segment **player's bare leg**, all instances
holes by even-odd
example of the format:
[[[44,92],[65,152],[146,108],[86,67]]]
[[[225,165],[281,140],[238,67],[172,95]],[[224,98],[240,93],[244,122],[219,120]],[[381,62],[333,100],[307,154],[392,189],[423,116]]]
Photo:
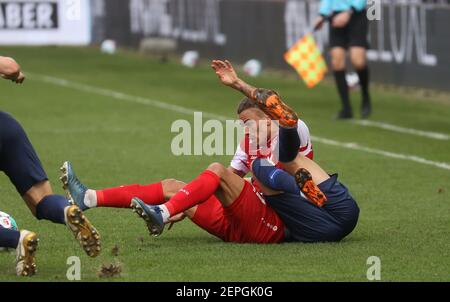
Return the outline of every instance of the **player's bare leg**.
[[[308,158],[298,154],[296,158],[292,161],[287,163],[282,164],[284,169],[289,173],[294,176],[297,183],[301,191],[315,204],[320,207],[324,204],[327,198],[326,197],[317,186],[328,179],[329,179],[329,175],[316,163]]]
[[[54,194],[51,185],[49,181],[42,181],[32,186],[22,197],[23,199],[26,203],[33,215],[36,216],[36,208],[39,202],[46,196],[48,196]]]

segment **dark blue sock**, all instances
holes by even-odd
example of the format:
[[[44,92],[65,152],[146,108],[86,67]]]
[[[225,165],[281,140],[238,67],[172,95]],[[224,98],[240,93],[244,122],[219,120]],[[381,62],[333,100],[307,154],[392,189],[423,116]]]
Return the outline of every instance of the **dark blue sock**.
[[[274,190],[290,193],[296,194],[300,194],[300,191],[295,181],[294,177],[289,174],[281,169],[277,168],[266,159],[257,158],[259,159],[254,160],[252,164],[252,169],[254,177],[256,177],[260,183]]]
[[[18,245],[20,237],[20,232],[16,230],[8,229],[5,228],[0,226],[0,247],[9,248],[13,248],[15,249]]]
[[[64,209],[70,205],[68,201],[64,196],[60,195],[50,195],[43,198],[38,204],[36,210],[36,216],[39,220],[43,219],[52,221],[52,222],[61,224],[65,224]]]
[[[279,126],[279,162],[285,163],[293,161],[297,156],[299,151],[300,145],[300,139],[296,128],[286,128]]]

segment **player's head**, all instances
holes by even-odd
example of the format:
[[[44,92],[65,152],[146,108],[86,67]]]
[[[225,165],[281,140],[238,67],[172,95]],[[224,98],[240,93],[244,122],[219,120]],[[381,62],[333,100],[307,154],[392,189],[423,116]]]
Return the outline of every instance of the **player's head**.
[[[272,122],[270,118],[262,111],[254,101],[246,97],[239,104],[237,109],[237,113],[240,120],[248,127],[250,132],[254,131],[254,133],[259,132],[259,127],[264,124],[266,127],[267,134],[270,135],[271,131]]]

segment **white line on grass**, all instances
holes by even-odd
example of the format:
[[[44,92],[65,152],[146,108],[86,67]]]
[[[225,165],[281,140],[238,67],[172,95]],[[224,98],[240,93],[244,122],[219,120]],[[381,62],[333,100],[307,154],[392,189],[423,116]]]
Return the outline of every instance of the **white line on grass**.
[[[434,132],[426,131],[410,128],[403,127],[387,123],[374,121],[364,120],[353,120],[352,123],[363,126],[374,127],[380,128],[386,130],[402,133],[425,137],[438,140],[450,140],[450,135],[443,133]]]
[[[130,95],[120,92],[108,89],[93,86],[63,79],[45,75],[40,75],[33,73],[32,77],[39,81],[55,85],[69,88],[89,93],[105,96],[124,101],[146,105],[179,113],[191,115],[199,111],[181,106],[170,104],[157,100],[136,96]],[[450,164],[445,162],[437,162],[416,156],[391,152],[367,147],[359,145],[356,143],[347,143],[320,137],[312,136],[312,139],[317,142],[338,147],[365,152],[391,158],[410,161],[435,167],[447,170],[450,170]],[[232,119],[233,118],[206,112],[202,112],[204,117],[223,121]]]
[[[391,152],[373,148],[362,146],[356,143],[345,143],[329,139],[313,136],[311,136],[313,141],[344,148],[356,150],[379,155],[386,157],[394,158],[396,159],[412,161],[418,163],[429,165],[443,169],[450,170],[450,164],[445,162],[438,162],[430,160],[416,156],[398,153]]]

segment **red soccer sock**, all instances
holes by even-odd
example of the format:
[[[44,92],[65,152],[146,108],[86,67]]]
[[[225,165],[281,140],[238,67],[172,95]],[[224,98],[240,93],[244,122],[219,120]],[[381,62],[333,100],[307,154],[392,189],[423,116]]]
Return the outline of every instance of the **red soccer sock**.
[[[167,208],[171,217],[186,210],[198,204],[203,202],[212,196],[217,189],[220,183],[220,179],[218,175],[209,170],[206,170],[202,173],[195,179],[184,187],[172,197],[169,201],[164,204]]]
[[[148,185],[140,185],[138,184],[123,186],[101,190],[96,190],[97,202],[97,207],[107,207],[126,208],[130,207],[131,201],[132,198],[137,197],[143,201],[147,204],[156,205],[164,203],[165,200],[163,191],[162,182],[152,184]]]

